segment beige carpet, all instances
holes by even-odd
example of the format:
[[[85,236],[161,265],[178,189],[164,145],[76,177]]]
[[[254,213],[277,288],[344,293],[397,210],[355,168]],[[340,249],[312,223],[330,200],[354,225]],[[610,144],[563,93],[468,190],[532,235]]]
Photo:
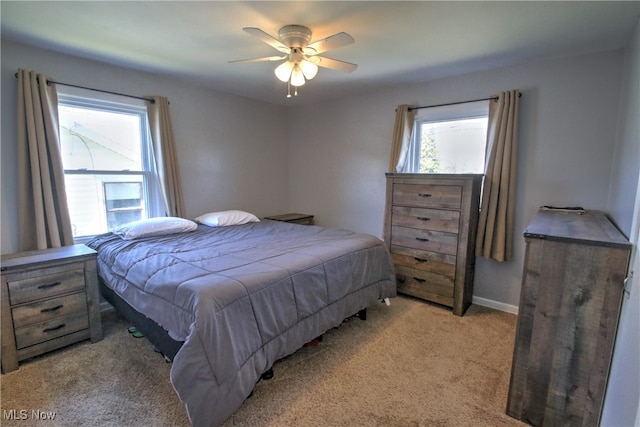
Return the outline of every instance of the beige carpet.
[[[515,329],[516,316],[473,305],[463,318],[454,316],[447,309],[400,297],[392,300],[391,307],[380,304],[369,309],[367,322],[352,318],[327,334],[319,346],[305,347],[274,365],[275,378],[257,383],[252,397],[226,422],[224,426],[524,426],[505,414],[506,402]],[[169,365],[155,352],[147,340],[133,338],[127,331],[127,323],[113,312],[102,315],[106,339],[96,344],[85,342],[22,363],[19,371],[1,375],[1,426],[45,425],[50,426],[184,426],[189,424],[182,405],[169,382]],[[36,420],[34,411],[55,412],[55,419],[46,421]],[[15,415],[27,414],[27,420],[10,420],[11,409]]]

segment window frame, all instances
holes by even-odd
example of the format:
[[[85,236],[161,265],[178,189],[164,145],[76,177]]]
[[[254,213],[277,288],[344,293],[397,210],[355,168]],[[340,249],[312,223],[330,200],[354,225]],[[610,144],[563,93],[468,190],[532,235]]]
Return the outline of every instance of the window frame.
[[[67,87],[58,90],[58,106],[64,106],[120,114],[127,114],[134,115],[138,118],[140,126],[141,170],[130,170],[78,169],[67,169],[63,163],[63,170],[66,183],[66,176],[106,176],[121,177],[128,181],[135,177],[142,176],[143,218],[148,218],[165,214],[160,209],[159,190],[148,117],[146,104],[141,100],[118,95],[110,94],[72,87]],[[79,244],[88,241],[97,234],[74,236],[74,241]],[[113,181],[101,180],[99,197],[105,202],[104,183]],[[104,212],[96,212],[96,214],[104,214],[104,226],[108,228],[106,203],[103,207]],[[106,232],[102,230],[99,234]]]
[[[409,170],[415,173],[420,173],[420,162],[422,126],[433,123],[451,122],[461,120],[484,118],[488,119],[489,107],[489,100],[482,100],[463,103],[438,106],[426,108],[419,110],[414,119],[411,136],[411,142],[409,148],[407,162],[410,168]],[[484,153],[483,164],[486,162],[486,137],[485,139]],[[449,174],[446,172],[432,173],[435,174]],[[463,174],[467,172],[462,172],[458,174]]]

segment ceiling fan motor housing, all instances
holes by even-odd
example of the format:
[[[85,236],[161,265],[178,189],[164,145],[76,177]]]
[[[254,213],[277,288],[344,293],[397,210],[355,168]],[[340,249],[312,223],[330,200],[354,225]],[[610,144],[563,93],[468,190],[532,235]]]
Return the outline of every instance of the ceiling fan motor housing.
[[[304,26],[298,25],[286,25],[279,30],[279,38],[287,47],[294,48],[301,48],[307,45],[311,38],[312,33],[310,29]]]

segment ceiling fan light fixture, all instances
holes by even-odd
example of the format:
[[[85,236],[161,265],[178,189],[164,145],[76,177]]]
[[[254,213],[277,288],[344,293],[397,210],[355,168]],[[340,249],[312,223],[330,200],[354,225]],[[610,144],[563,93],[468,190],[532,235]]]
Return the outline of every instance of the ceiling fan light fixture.
[[[287,61],[275,68],[274,72],[276,76],[280,81],[284,82],[288,82],[292,74],[293,69],[295,64],[290,61]]]
[[[288,89],[287,98],[291,97],[291,86],[295,87],[293,96],[297,96],[297,87],[305,85],[306,80],[314,79],[318,72],[318,66],[345,72],[353,72],[358,65],[342,61],[319,56],[321,53],[354,43],[355,39],[346,33],[341,32],[317,41],[310,43],[312,34],[310,29],[301,25],[286,25],[280,29],[277,39],[257,27],[243,27],[244,32],[256,37],[285,55],[286,56],[270,56],[229,62],[255,62],[287,60],[274,69],[274,73],[279,80],[287,84]]]
[[[305,78],[302,70],[299,65],[300,64],[295,64],[291,73],[291,85],[294,86],[301,86],[305,84]]]
[[[315,64],[307,60],[303,60],[300,64],[300,67],[304,76],[307,80],[309,80],[313,79],[316,75],[318,71],[318,66]]]

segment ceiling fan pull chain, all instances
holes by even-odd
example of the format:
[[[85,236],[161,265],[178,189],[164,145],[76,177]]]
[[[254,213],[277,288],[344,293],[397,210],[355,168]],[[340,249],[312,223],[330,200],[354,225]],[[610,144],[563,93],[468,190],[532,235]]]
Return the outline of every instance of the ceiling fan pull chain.
[[[288,87],[287,98],[291,98],[291,94],[290,92],[291,86],[290,81],[286,82],[288,83]]]

